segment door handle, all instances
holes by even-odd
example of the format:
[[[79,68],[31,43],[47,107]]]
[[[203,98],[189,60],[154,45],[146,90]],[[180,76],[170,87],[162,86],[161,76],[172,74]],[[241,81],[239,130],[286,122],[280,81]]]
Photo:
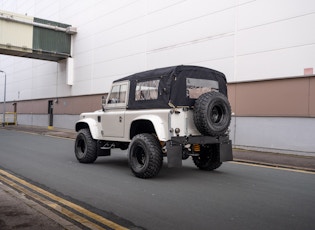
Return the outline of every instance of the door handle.
[[[119,116],[119,121],[121,124],[122,120],[122,116]]]

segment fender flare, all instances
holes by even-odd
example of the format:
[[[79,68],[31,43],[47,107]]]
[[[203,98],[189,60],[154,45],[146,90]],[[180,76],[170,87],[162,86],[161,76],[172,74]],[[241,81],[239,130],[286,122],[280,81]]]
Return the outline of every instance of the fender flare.
[[[167,141],[168,139],[168,129],[165,129],[165,127],[168,127],[168,124],[163,124],[165,123],[159,116],[153,115],[140,115],[132,120],[130,128],[134,122],[141,120],[149,121],[152,123],[155,130],[157,136],[160,141]]]
[[[98,139],[99,133],[98,135],[97,129],[98,131],[97,125],[98,127],[97,121],[96,123],[95,119],[89,118],[85,118],[76,122],[75,127],[76,132],[77,132],[81,129],[85,128],[89,128],[91,134],[93,138],[94,139]]]

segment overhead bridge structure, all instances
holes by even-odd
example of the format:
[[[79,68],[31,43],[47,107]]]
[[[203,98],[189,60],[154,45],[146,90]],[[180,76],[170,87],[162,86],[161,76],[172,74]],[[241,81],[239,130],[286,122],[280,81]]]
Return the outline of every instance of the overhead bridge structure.
[[[0,54],[10,55],[22,57],[32,58],[57,62],[61,60],[71,58],[71,35],[76,34],[76,28],[70,25],[29,16],[0,10]]]

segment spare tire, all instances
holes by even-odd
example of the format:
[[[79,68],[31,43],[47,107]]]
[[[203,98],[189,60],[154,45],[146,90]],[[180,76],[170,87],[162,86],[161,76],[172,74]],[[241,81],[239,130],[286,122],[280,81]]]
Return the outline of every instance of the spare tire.
[[[231,118],[231,108],[228,100],[226,96],[221,93],[213,91],[201,95],[196,101],[194,107],[194,121],[195,125],[200,133],[204,135],[216,136],[224,134],[227,130],[230,124]]]

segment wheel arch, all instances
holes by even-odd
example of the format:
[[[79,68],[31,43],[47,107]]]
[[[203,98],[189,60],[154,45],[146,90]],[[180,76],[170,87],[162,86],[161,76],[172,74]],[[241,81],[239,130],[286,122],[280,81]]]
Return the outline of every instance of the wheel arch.
[[[167,136],[167,134],[162,119],[157,116],[148,115],[150,116],[142,117],[142,116],[137,118],[133,120],[130,126],[130,131],[129,135],[131,140],[135,135],[142,133],[152,133],[156,134],[159,140],[164,141],[166,140]]]
[[[97,122],[93,119],[87,118],[82,120],[81,120],[76,123],[75,126],[75,131],[78,132],[82,129],[89,129],[90,132],[93,138],[94,139],[98,139],[97,124]]]

